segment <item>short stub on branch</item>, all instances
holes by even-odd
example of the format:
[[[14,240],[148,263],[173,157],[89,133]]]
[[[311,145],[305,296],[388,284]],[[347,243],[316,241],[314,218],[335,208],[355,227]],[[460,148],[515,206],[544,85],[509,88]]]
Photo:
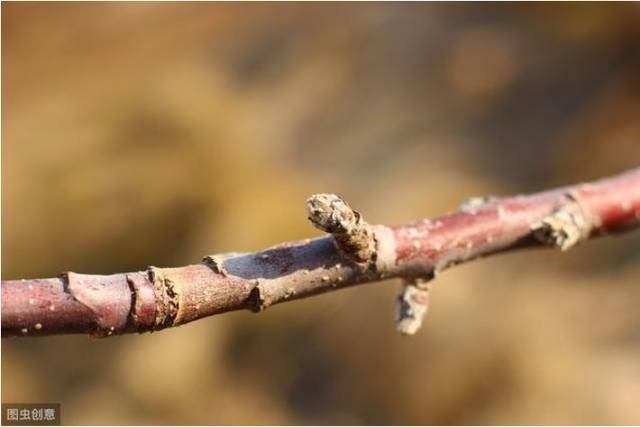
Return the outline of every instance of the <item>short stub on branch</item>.
[[[575,197],[568,193],[553,213],[531,226],[534,237],[543,243],[560,249],[563,251],[570,249],[581,241],[588,238],[593,227],[592,223]]]
[[[419,330],[428,311],[429,299],[429,284],[428,280],[422,279],[414,279],[410,280],[405,280],[396,301],[396,325],[397,329],[402,335],[409,336],[413,335]]]
[[[377,257],[376,238],[372,226],[366,222],[358,212],[354,210],[339,196],[332,194],[316,194],[307,199],[307,207],[310,221],[319,229],[331,234],[340,253],[346,258],[354,262],[370,266],[374,265]],[[432,274],[429,278],[406,278],[396,302],[396,323],[398,331],[404,335],[414,335],[420,327],[428,309],[428,282],[433,278]]]
[[[316,228],[333,235],[340,253],[346,258],[357,263],[370,263],[375,253],[375,239],[370,225],[362,217],[359,212],[354,210],[341,198],[334,194],[313,194],[307,201],[308,218]]]

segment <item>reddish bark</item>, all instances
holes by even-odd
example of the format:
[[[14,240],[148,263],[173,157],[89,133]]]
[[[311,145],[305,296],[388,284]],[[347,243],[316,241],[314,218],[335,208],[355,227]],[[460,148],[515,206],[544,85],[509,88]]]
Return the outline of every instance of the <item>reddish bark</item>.
[[[286,243],[260,252],[247,254],[226,254],[208,257],[202,263],[178,268],[150,268],[145,271],[104,276],[67,273],[58,278],[2,281],[2,337],[79,333],[89,333],[100,336],[157,330],[178,325],[211,315],[238,309],[262,310],[273,304],[389,277],[402,277],[410,281],[429,279],[437,272],[455,264],[482,256],[525,247],[554,246],[565,249],[576,243],[594,236],[636,228],[640,223],[640,168],[623,174],[588,184],[577,185],[531,195],[506,198],[475,199],[463,205],[460,211],[437,218],[396,226],[368,225],[359,221],[350,221],[359,228],[334,231],[340,245],[337,249],[333,236]],[[368,248],[359,240],[369,238],[374,249],[366,263],[344,251],[351,247]]]

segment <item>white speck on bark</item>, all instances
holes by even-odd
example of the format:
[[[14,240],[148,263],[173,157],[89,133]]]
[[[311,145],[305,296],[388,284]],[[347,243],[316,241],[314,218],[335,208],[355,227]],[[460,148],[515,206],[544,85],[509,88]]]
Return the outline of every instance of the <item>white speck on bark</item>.
[[[490,196],[485,196],[483,197],[472,197],[465,200],[463,202],[460,206],[460,211],[474,215],[491,201],[494,198]]]

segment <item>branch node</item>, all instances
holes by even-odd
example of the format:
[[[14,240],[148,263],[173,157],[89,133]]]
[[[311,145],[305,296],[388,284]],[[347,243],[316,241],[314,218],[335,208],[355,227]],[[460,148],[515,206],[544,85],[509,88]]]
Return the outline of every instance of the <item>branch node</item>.
[[[544,244],[566,251],[588,237],[592,229],[592,221],[590,221],[585,212],[573,195],[567,193],[561,203],[550,215],[535,223],[531,227],[534,237]]]
[[[66,289],[70,296],[90,310],[95,320],[95,327],[91,334],[96,337],[111,336],[114,332],[123,333],[129,318],[129,314],[131,310],[132,298],[128,284],[124,275],[119,274],[106,276],[98,275],[89,275],[67,272],[62,275],[66,285]],[[40,327],[33,326],[38,330],[43,328],[43,323],[37,323]]]
[[[397,329],[402,335],[409,336],[414,335],[420,328],[424,318],[428,311],[429,297],[429,279],[405,279],[396,301],[396,325]]]
[[[256,313],[261,312],[265,310],[271,305],[271,300],[263,288],[262,284],[259,280],[255,280],[255,285],[251,291],[248,298],[248,308],[252,311]]]
[[[153,284],[149,279],[149,275],[144,272],[139,272],[135,273],[130,273],[126,275],[126,279],[131,291],[132,299],[130,317],[131,328],[136,331],[141,332],[152,329],[155,323],[156,315],[156,298]]]
[[[224,259],[217,255],[206,255],[202,260],[203,264],[204,263],[213,269],[213,271],[223,276],[223,277],[227,277],[227,272],[224,267]]]
[[[341,254],[348,259],[357,263],[369,263],[375,259],[375,238],[370,225],[362,217],[359,212],[352,209],[343,199],[336,194],[313,194],[306,202],[308,213],[308,218],[316,228],[333,235],[337,247]]]
[[[150,266],[147,270],[149,281],[153,284],[156,301],[155,320],[154,330],[158,330],[173,326],[174,322],[179,310],[179,298],[173,283],[170,279],[166,278],[160,269]]]

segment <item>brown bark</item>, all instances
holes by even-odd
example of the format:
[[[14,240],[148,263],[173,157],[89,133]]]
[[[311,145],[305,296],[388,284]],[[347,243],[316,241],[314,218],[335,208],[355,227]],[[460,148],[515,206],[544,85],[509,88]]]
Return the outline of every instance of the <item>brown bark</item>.
[[[88,333],[98,336],[158,330],[179,325],[215,314],[241,309],[260,311],[274,304],[386,278],[403,277],[407,283],[399,299],[398,326],[403,333],[413,333],[418,327],[428,299],[425,283],[438,272],[456,264],[486,255],[527,247],[555,247],[565,250],[580,242],[601,234],[631,230],[640,224],[640,168],[611,178],[530,195],[505,198],[475,198],[465,202],[459,211],[431,220],[423,220],[398,226],[370,225],[336,195],[315,195],[308,202],[310,219],[317,227],[332,234],[324,237],[286,243],[255,253],[240,254],[232,253],[205,257],[201,263],[177,268],[150,267],[144,271],[104,276],[66,273],[57,278],[2,281],[2,336],[31,336],[57,334]]]

